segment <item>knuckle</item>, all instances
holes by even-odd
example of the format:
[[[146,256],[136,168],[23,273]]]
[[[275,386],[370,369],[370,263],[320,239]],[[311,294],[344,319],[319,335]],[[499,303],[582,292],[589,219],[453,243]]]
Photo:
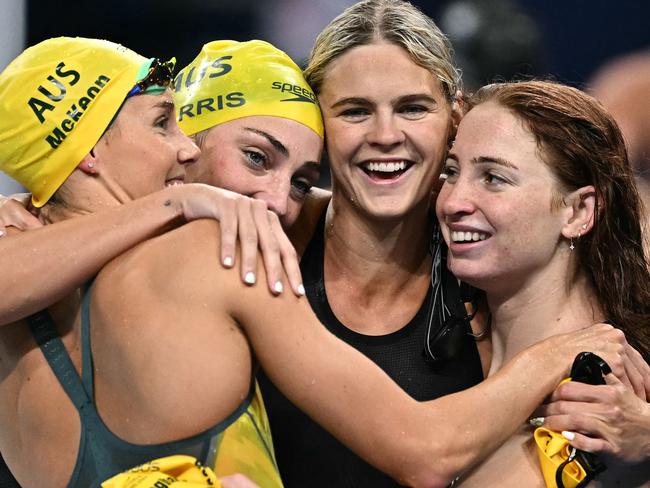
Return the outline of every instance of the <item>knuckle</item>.
[[[575,430],[582,431],[586,430],[586,424],[588,423],[587,419],[584,415],[580,414],[577,414],[573,415],[569,415],[569,418],[574,429]]]
[[[621,422],[624,418],[624,413],[621,407],[617,405],[613,405],[615,406],[610,407],[609,411],[610,409],[609,415],[610,419],[616,422]],[[615,427],[615,430],[621,430],[617,427]]]
[[[297,259],[298,257],[297,253],[294,247],[292,246],[287,247],[289,248],[285,248],[284,253],[285,258],[287,258],[293,260]]]
[[[555,402],[550,406],[549,407],[549,411],[553,410],[552,411],[553,414],[564,414],[568,413],[567,410],[568,402],[561,400]]]
[[[264,250],[268,253],[279,254],[279,247],[277,243],[274,239],[268,239],[270,240],[266,240],[262,243]]]
[[[614,328],[612,328],[611,333],[615,341],[616,340],[620,345],[624,345],[627,344],[624,332],[620,329]]]
[[[615,457],[619,457],[623,454],[622,446],[617,442],[613,443],[608,444],[610,445],[603,445],[602,449],[613,455]]]
[[[258,242],[257,235],[256,233],[247,233],[241,236],[240,235],[240,240],[243,246],[257,246]]]
[[[619,355],[614,355],[613,357],[609,358],[608,363],[610,367],[614,373],[618,378],[622,377],[625,371],[625,366],[623,358]]]

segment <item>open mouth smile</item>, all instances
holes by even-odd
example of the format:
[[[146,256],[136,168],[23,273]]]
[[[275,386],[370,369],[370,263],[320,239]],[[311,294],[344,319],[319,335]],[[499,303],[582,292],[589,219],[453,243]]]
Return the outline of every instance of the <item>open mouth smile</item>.
[[[165,181],[165,186],[168,187],[175,186],[179,186],[184,184],[184,178],[182,177],[174,177],[176,178],[171,178]]]
[[[455,243],[474,242],[486,240],[489,236],[488,234],[480,232],[458,231],[453,231],[449,234],[451,235],[451,241]]]
[[[397,179],[409,170],[413,166],[412,162],[404,160],[399,161],[381,162],[370,161],[364,163],[359,167],[374,181],[386,180],[392,181]]]

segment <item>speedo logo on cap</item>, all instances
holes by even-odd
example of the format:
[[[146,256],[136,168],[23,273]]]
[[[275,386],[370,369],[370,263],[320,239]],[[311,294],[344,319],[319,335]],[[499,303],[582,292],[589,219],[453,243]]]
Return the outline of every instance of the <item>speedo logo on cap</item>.
[[[293,102],[306,102],[314,104],[316,103],[316,98],[314,94],[309,90],[301,86],[283,82],[279,81],[272,82],[272,89],[277,90],[283,93],[287,92],[296,97],[283,99],[280,101]]]

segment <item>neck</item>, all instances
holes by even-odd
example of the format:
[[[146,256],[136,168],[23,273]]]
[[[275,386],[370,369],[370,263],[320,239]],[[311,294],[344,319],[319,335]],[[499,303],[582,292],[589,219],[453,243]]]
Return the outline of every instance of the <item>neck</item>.
[[[514,294],[500,296],[488,294],[488,301],[492,316],[492,332],[493,356],[490,373],[494,372],[518,353],[524,349],[551,336],[581,329],[604,320],[603,313],[594,296],[593,287],[584,275],[580,274],[570,281],[566,278],[552,280],[546,277],[536,284],[527,284]]]
[[[119,186],[98,176],[88,176],[76,169],[57,192],[57,199],[48,203],[42,207],[39,218],[44,224],[48,224],[92,213],[127,202],[131,199]]]
[[[429,212],[428,205],[421,205],[408,214],[393,220],[384,220],[369,218],[348,202],[341,203],[341,199],[334,195],[328,209],[325,232],[326,250],[325,263],[329,270],[347,275],[361,283],[371,281],[377,285],[370,288],[395,290],[401,288],[405,282],[413,279],[414,275],[423,274],[428,277],[430,260],[428,251],[430,239]]]
[[[361,214],[354,206],[343,204],[334,196],[328,208],[325,232],[324,274],[328,301],[338,319],[349,328],[365,335],[384,335],[400,329],[409,322],[422,305],[429,287],[431,262],[428,250],[430,236],[428,206],[423,206],[393,221],[373,219]]]

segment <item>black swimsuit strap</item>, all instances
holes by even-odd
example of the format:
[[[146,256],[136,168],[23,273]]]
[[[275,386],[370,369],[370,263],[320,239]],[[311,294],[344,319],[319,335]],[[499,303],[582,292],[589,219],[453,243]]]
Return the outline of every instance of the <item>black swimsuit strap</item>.
[[[94,382],[93,361],[91,348],[90,327],[90,301],[94,280],[87,285],[84,293],[81,306],[81,341],[82,363],[82,383],[90,398],[94,398]]]
[[[84,387],[72,361],[61,339],[54,323],[49,313],[45,309],[31,316],[27,319],[33,335],[42,352],[55,375],[79,412],[81,413],[82,409],[91,403],[90,397]]]

